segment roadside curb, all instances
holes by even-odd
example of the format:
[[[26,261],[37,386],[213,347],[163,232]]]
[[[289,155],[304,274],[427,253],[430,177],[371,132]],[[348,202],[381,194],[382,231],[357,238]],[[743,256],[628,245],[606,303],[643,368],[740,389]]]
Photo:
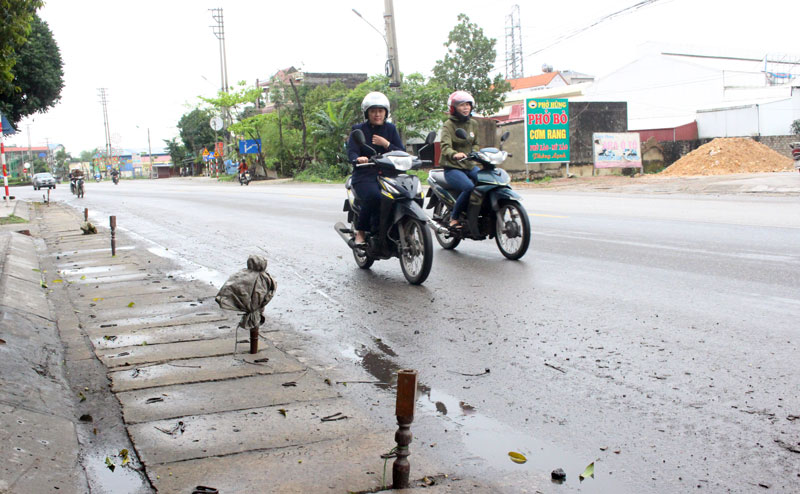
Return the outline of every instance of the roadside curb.
[[[0,388],[0,429],[5,440],[0,441],[0,456],[5,460],[0,465],[0,492],[50,492],[56,489],[66,492],[82,492],[87,490],[87,482],[78,460],[80,450],[75,427],[76,416],[72,405],[73,399],[64,373],[62,348],[42,284],[42,274],[34,239],[16,232],[0,230],[0,364],[0,374],[3,378],[3,384]],[[27,212],[27,203],[21,209],[18,202],[14,209]]]

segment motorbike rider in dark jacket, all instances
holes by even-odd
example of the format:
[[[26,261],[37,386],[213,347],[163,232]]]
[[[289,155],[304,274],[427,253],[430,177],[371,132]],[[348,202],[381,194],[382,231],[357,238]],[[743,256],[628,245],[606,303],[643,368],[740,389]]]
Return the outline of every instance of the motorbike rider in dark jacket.
[[[348,158],[354,168],[352,174],[351,183],[361,203],[356,230],[355,240],[356,244],[364,244],[366,240],[365,231],[372,230],[377,219],[380,202],[380,188],[377,182],[377,168],[370,166],[357,166],[367,163],[373,153],[367,146],[361,146],[351,137],[347,143]],[[397,129],[393,124],[386,121],[389,117],[390,107],[388,98],[380,92],[369,92],[362,101],[361,107],[365,117],[365,122],[353,126],[353,130],[360,129],[366,138],[365,144],[369,145],[378,153],[384,153],[395,150],[403,151],[404,148]]]
[[[444,123],[441,134],[441,156],[446,181],[454,188],[461,191],[453,207],[449,226],[456,228],[459,224],[459,216],[466,207],[480,168],[462,160],[472,151],[478,151],[480,148],[478,140],[478,124],[470,118],[474,107],[474,99],[471,94],[465,91],[455,91],[448,97],[448,105],[450,113],[449,119]],[[468,139],[462,139],[456,136],[456,131],[459,127],[467,132]]]

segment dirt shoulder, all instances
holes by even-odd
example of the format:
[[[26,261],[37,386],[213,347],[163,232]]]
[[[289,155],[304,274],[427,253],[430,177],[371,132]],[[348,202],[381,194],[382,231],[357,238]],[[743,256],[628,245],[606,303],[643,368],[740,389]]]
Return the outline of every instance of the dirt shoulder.
[[[755,194],[773,196],[800,196],[800,173],[795,172],[755,173],[745,173],[728,175],[698,176],[637,175],[632,177],[622,176],[608,176],[561,178],[539,183],[513,182],[513,187],[518,189],[537,190],[603,191],[627,193],[656,194],[701,194],[720,195]]]

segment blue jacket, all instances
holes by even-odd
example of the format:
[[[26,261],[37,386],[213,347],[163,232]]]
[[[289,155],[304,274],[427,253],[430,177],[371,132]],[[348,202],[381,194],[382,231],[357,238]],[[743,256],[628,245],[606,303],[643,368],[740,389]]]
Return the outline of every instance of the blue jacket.
[[[365,139],[365,143],[375,149],[376,153],[383,153],[394,150],[405,151],[398,132],[394,124],[387,122],[379,126],[370,125],[368,121],[353,126],[353,130],[360,129],[364,133]],[[361,147],[351,137],[348,142],[347,146],[349,162],[353,164],[352,183],[359,183],[377,179],[377,171],[374,166],[360,167],[355,166],[357,158],[361,156],[371,157],[372,153],[366,146]],[[378,135],[388,140],[390,145],[388,149],[372,144],[372,139],[373,135]]]

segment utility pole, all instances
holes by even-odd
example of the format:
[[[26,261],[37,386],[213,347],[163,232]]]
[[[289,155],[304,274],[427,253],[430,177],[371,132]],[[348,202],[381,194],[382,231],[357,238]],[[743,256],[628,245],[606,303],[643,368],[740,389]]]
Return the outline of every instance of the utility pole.
[[[385,10],[384,16],[387,46],[388,54],[387,52],[386,74],[391,80],[390,87],[399,88],[401,84],[401,77],[399,60],[396,37],[395,20],[393,5],[393,0],[384,0]]]
[[[223,8],[216,8],[214,9],[208,9],[212,12],[212,16],[217,23],[216,25],[210,26],[219,41],[220,57],[221,83],[221,90],[226,93],[228,92],[227,65],[226,59],[225,38]]]
[[[105,137],[106,168],[109,166],[111,158],[111,138],[110,129],[108,121],[107,108],[107,99],[106,88],[99,88],[102,106],[103,108],[104,125]]]
[[[222,92],[227,94],[229,89],[227,74],[227,67],[225,43],[225,37],[223,11],[222,7],[213,9],[208,9],[212,12],[212,16],[217,23],[215,26],[211,26],[215,36],[216,36],[219,41],[220,49],[220,63],[222,86]],[[228,108],[223,108],[223,114],[224,128],[226,128],[230,122],[230,118]],[[228,133],[223,134],[227,137]],[[215,147],[217,142],[215,139]],[[215,157],[215,159],[219,159],[219,157]]]
[[[148,152],[150,164],[150,177],[152,180],[154,170],[153,165],[153,161],[151,148],[150,139],[150,131],[148,126],[147,130],[148,142]]]

